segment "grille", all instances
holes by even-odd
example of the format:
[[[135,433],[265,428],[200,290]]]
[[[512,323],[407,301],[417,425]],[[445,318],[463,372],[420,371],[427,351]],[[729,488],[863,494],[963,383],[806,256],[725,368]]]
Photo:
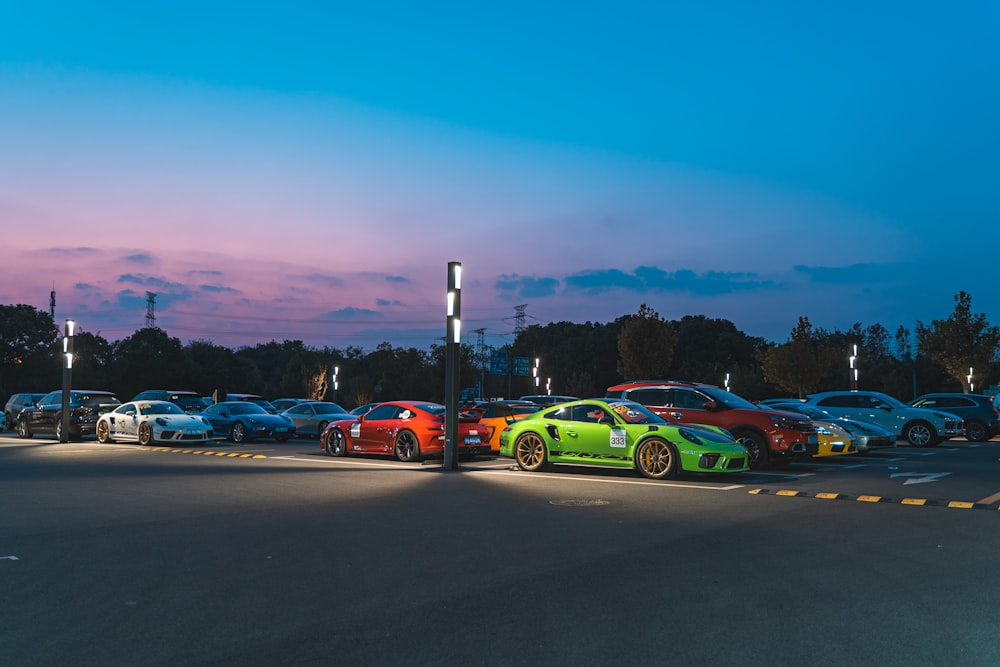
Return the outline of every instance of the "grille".
[[[745,461],[743,457],[729,459],[727,465],[727,469],[737,469],[745,467]]]

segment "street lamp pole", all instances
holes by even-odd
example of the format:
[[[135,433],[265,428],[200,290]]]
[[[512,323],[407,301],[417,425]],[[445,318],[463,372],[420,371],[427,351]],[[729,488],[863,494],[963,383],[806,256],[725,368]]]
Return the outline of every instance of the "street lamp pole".
[[[443,469],[454,470],[458,468],[458,427],[459,423],[458,408],[460,389],[460,368],[459,357],[461,334],[461,273],[462,267],[460,262],[448,262],[447,325],[445,371],[445,436]]]
[[[857,364],[858,360],[858,347],[856,343],[852,347],[852,353],[849,358],[851,390],[853,391],[857,391],[859,387],[859,383],[858,368]]]
[[[70,428],[70,412],[72,376],[72,367],[74,355],[74,339],[75,321],[68,318],[65,322],[65,333],[63,341],[63,351],[64,361],[62,379],[62,395],[59,436],[59,442],[64,443],[68,442],[68,436]]]

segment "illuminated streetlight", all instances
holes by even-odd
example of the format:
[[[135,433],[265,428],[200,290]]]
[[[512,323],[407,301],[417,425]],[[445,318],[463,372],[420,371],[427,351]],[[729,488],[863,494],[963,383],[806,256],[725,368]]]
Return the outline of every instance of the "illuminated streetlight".
[[[852,391],[857,391],[859,386],[858,365],[858,347],[856,343],[852,347],[852,353],[849,358],[850,377],[851,387]]]
[[[446,351],[445,390],[445,435],[443,469],[458,469],[458,408],[460,388],[460,370],[459,357],[461,334],[461,281],[462,265],[458,262],[448,262],[448,271]]]
[[[969,393],[974,393],[973,373],[973,369],[971,366],[969,369],[969,373],[967,378],[967,382],[969,387]]]
[[[67,443],[70,426],[70,404],[72,377],[72,370],[74,355],[74,345],[75,321],[68,318],[65,322],[65,334],[63,340],[63,347],[64,363],[62,381],[62,392],[61,411],[58,438],[61,443]]]

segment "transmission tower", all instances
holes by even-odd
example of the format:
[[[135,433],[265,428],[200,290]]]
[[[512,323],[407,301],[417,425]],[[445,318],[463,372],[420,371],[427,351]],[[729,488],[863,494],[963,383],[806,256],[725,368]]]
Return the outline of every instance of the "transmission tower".
[[[145,328],[155,328],[155,305],[156,293],[147,291],[146,293],[147,301],[147,310],[145,318]]]
[[[526,327],[525,322],[525,310],[528,304],[522,304],[520,305],[514,306],[515,310],[515,318],[514,331],[515,337],[522,333],[523,333]]]
[[[50,316],[54,322],[55,316],[56,294],[55,289],[53,283],[53,288],[50,294],[49,304],[50,308]]]

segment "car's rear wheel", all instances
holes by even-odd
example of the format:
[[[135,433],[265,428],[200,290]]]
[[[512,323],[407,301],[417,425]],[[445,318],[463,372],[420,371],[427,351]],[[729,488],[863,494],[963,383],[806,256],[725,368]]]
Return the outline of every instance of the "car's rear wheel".
[[[653,479],[665,479],[673,476],[677,470],[678,464],[677,456],[673,447],[667,442],[659,438],[650,438],[641,443],[636,450],[635,457],[635,465],[644,476]]]
[[[339,428],[332,428],[326,436],[326,440],[324,444],[325,451],[332,457],[341,457],[346,455],[346,443],[345,436]]]
[[[230,440],[236,443],[241,443],[247,440],[247,436],[245,427],[242,422],[237,421],[232,425],[230,433]]]
[[[420,454],[419,443],[413,431],[403,430],[396,436],[394,449],[396,457],[401,461],[408,462],[414,461],[420,459]]]
[[[547,452],[544,440],[539,435],[529,432],[521,435],[515,443],[514,447],[515,459],[519,467],[523,470],[530,472],[534,472],[543,469],[547,464]]]
[[[907,425],[904,431],[904,436],[911,446],[918,447],[929,447],[935,444],[936,433],[932,427],[926,422],[918,421]]]
[[[32,432],[26,421],[23,419],[18,421],[17,426],[17,430],[19,438],[28,439],[32,437]]]
[[[748,464],[750,468],[755,469],[766,467],[768,463],[767,443],[764,438],[757,434],[749,431],[744,431],[735,435],[736,441],[740,443],[747,451],[748,455]]]
[[[318,438],[321,437],[326,428],[328,424],[328,422],[324,421],[319,423],[316,434]]]
[[[977,420],[967,421],[965,427],[965,436],[968,441],[977,442],[983,442],[987,440],[991,437],[988,428],[985,423]]]
[[[96,431],[96,435],[98,443],[107,443],[111,441],[109,424],[103,420],[97,423]]]
[[[150,444],[152,440],[151,426],[145,421],[138,426],[138,441],[140,445],[146,446]]]

